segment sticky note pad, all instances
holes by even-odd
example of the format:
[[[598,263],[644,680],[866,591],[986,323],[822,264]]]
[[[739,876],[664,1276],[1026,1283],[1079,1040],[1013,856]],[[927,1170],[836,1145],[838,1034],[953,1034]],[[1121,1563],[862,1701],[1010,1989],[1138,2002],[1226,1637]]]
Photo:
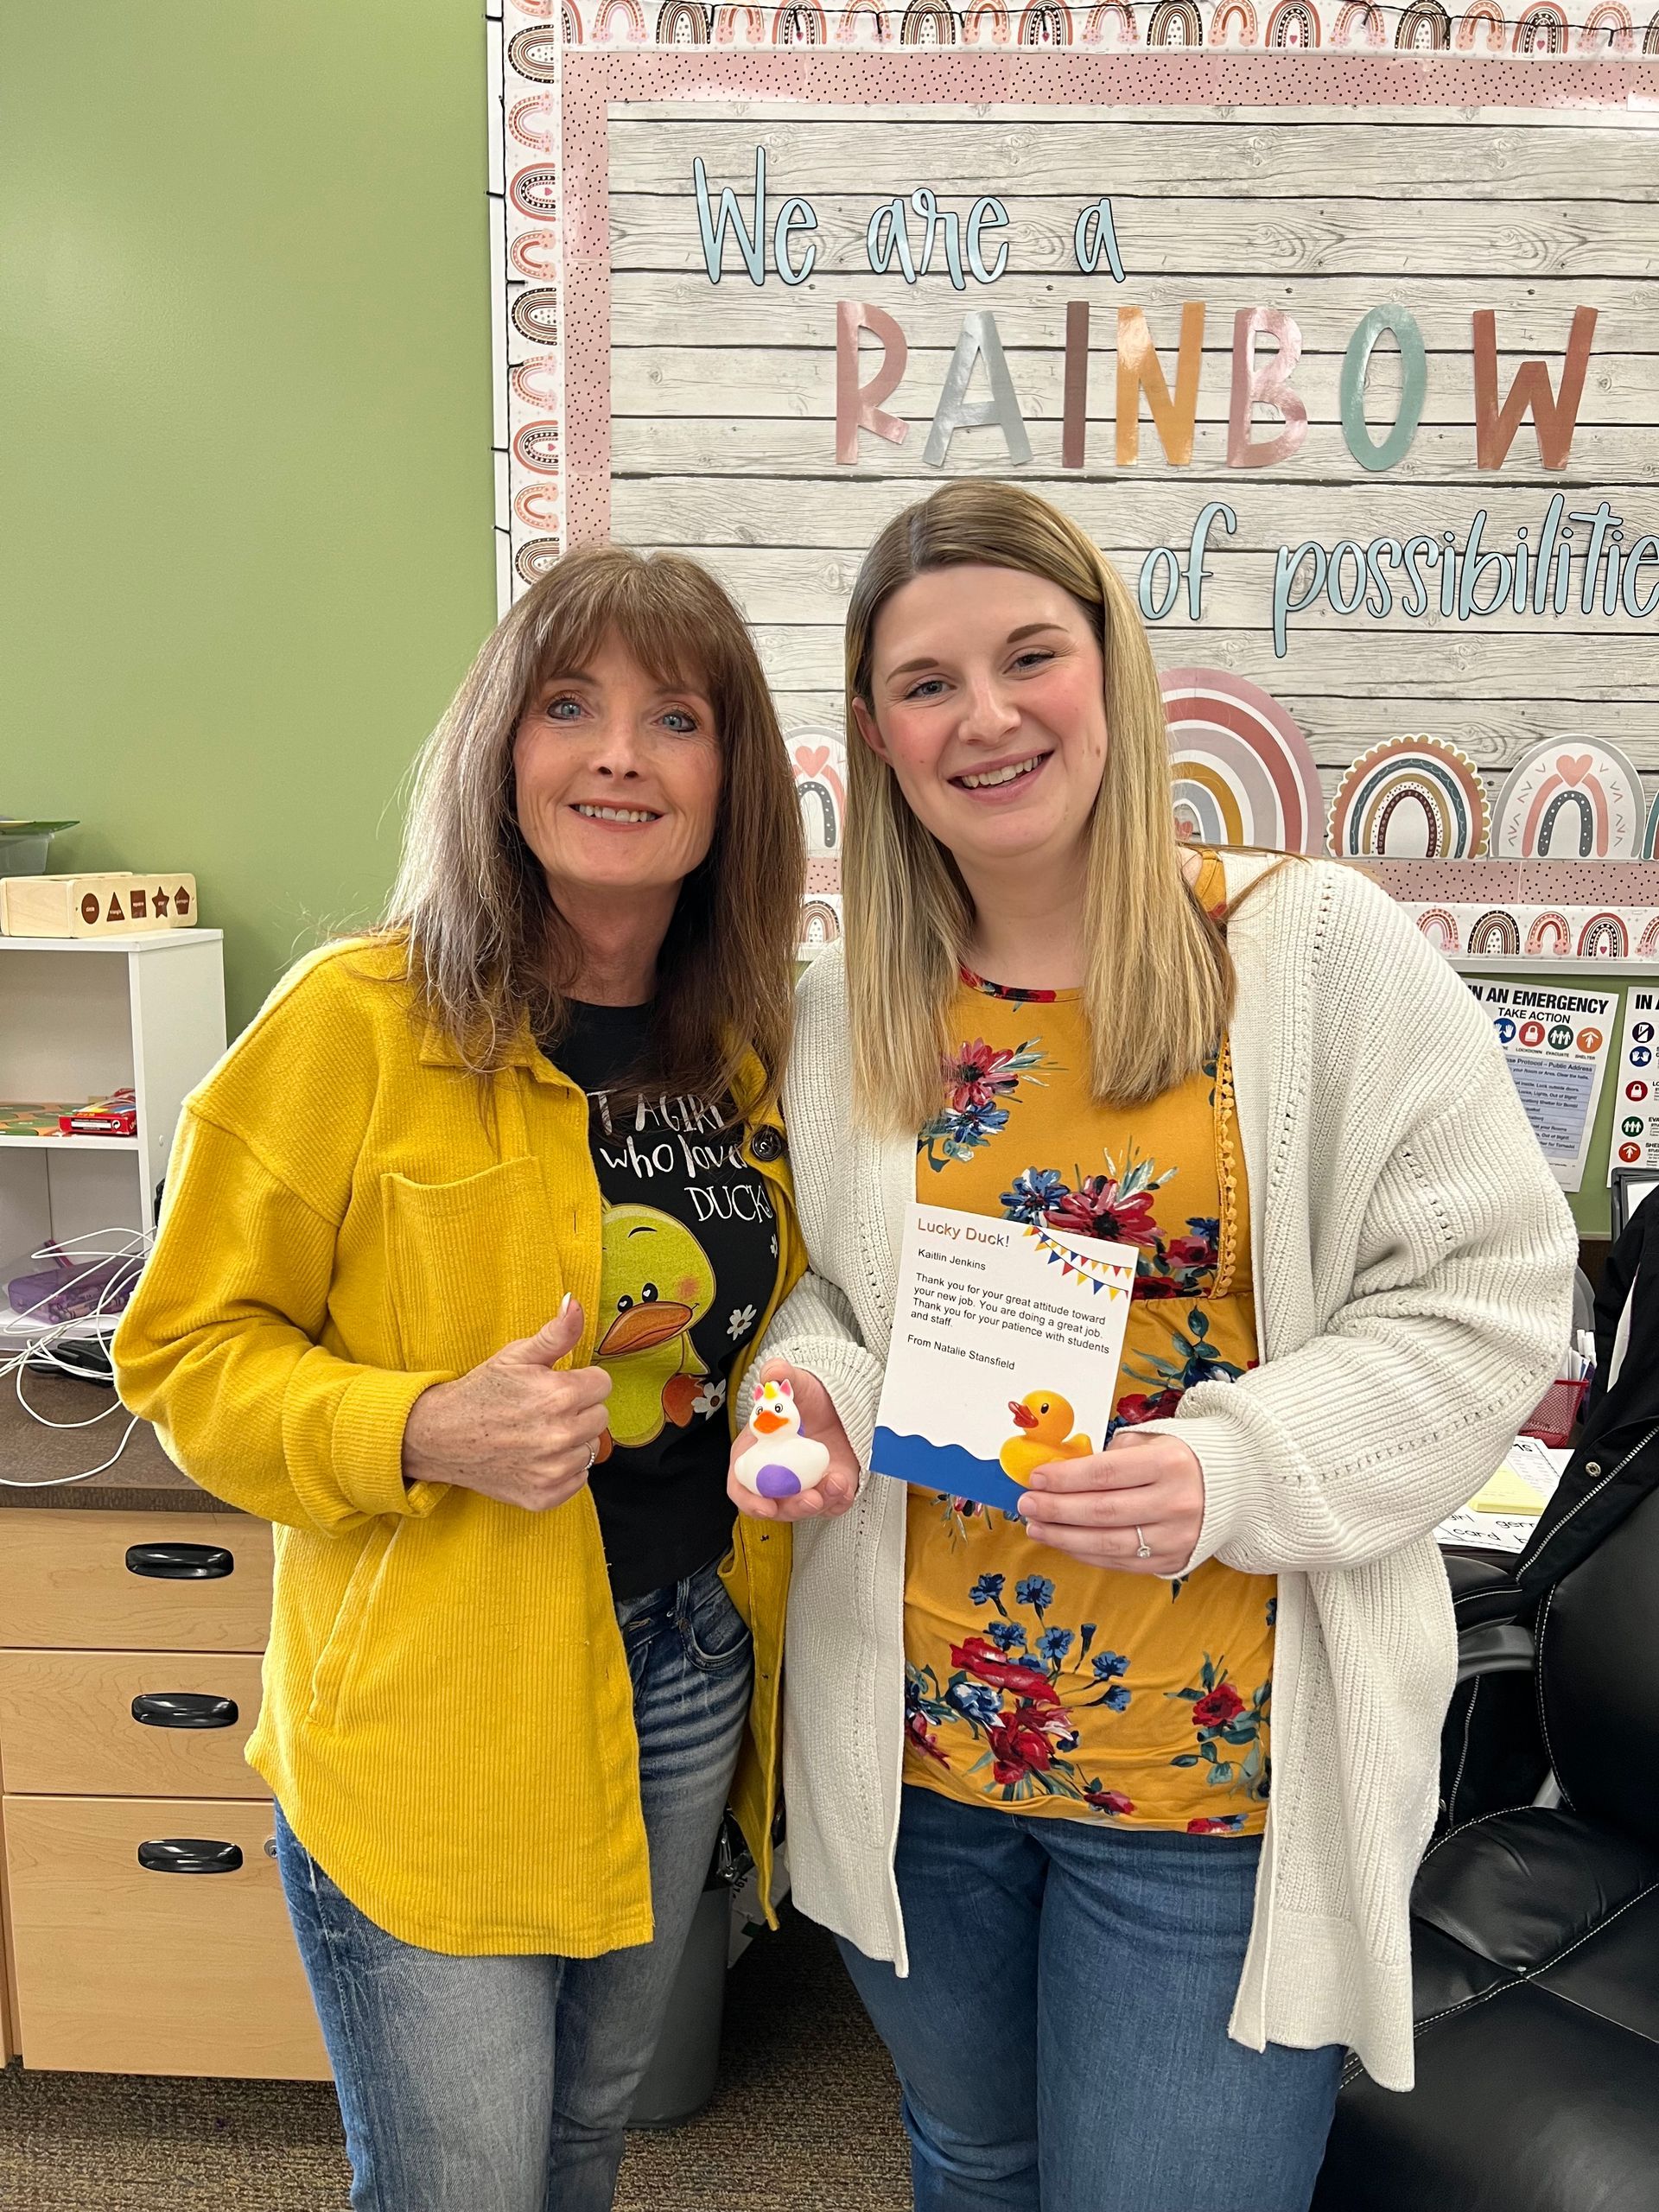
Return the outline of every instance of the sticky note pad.
[[[1506,1461],[1492,1474],[1470,1503],[1473,1510],[1488,1513],[1536,1516],[1541,1513],[1547,1500],[1526,1478]]]

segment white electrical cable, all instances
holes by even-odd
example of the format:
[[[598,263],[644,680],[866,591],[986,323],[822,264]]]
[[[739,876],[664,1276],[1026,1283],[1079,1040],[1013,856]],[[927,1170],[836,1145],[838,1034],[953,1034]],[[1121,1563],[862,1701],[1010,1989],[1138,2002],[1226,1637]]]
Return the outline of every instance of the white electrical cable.
[[[54,1287],[38,1303],[16,1317],[25,1321],[45,1304],[113,1262],[116,1271],[100,1290],[97,1305],[90,1314],[54,1325],[28,1338],[17,1352],[0,1360],[0,1381],[11,1376],[19,1407],[39,1425],[60,1431],[89,1427],[126,1410],[118,1398],[99,1413],[78,1421],[56,1421],[28,1402],[23,1386],[24,1374],[31,1364],[43,1363],[84,1380],[86,1370],[61,1356],[60,1347],[72,1342],[102,1344],[106,1357],[120,1310],[111,1310],[111,1301],[130,1288],[141,1272],[151,1241],[145,1233],[111,1229],[46,1246],[30,1256],[39,1262],[66,1258],[71,1248],[95,1247],[79,1255],[90,1263]],[[32,1480],[0,1477],[0,1486],[29,1491],[75,1484],[105,1472],[120,1459],[140,1420],[132,1414],[114,1452],[98,1465],[73,1476]],[[107,1249],[114,1239],[120,1239],[118,1249]]]

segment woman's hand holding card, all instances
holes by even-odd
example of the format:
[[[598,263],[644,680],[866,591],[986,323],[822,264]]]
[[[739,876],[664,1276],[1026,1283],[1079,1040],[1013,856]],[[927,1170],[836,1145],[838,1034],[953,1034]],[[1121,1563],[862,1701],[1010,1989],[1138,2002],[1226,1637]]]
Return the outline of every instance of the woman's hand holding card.
[[[1167,1578],[1180,1573],[1197,1547],[1205,1513],[1205,1486],[1201,1465],[1193,1450],[1168,1431],[1145,1432],[1121,1428],[1104,1452],[1039,1467],[1033,1473],[1020,1502],[1020,1513],[1033,1538],[1094,1566]]]

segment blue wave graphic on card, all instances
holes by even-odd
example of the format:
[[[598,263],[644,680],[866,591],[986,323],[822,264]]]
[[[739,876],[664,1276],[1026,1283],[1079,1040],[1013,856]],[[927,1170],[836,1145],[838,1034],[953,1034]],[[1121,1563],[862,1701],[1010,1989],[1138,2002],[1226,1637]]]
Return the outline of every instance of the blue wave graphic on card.
[[[979,1459],[958,1445],[932,1443],[925,1438],[899,1435],[887,1427],[878,1427],[873,1441],[871,1471],[952,1497],[963,1497],[998,1508],[1010,1515],[1016,1513],[1021,1489],[995,1463]]]

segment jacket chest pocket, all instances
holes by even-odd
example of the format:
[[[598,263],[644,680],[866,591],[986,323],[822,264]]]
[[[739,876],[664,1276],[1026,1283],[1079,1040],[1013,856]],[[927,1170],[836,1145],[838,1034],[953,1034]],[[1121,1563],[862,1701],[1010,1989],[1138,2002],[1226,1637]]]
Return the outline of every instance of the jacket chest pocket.
[[[564,1287],[538,1163],[525,1155],[457,1181],[428,1185],[391,1172],[382,1177],[391,1296],[402,1365],[409,1370],[437,1370],[460,1374],[493,1355],[507,1342],[532,1333],[556,1313]]]

